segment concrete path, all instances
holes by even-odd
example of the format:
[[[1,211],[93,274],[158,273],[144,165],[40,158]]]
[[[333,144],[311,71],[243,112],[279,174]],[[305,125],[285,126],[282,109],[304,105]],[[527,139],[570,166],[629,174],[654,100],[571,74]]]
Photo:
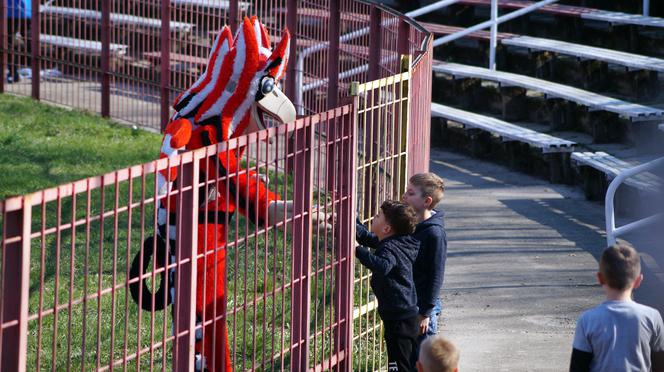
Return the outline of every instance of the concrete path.
[[[603,208],[601,204],[587,201],[577,188],[551,184],[544,180],[513,172],[504,167],[474,159],[455,153],[431,149],[431,170],[445,178],[447,191],[441,207],[446,211],[449,252],[443,295],[442,333],[458,345],[461,351],[461,371],[567,371],[576,319],[580,312],[603,301],[602,289],[596,284],[597,259],[605,245]]]

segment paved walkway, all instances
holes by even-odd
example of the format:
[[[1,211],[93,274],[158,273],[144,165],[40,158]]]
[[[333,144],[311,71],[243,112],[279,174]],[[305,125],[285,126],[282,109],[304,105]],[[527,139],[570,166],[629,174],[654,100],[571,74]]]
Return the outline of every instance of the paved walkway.
[[[445,211],[449,243],[449,253],[443,295],[442,332],[461,348],[461,371],[567,371],[576,319],[581,311],[603,301],[602,290],[596,283],[597,257],[605,245],[603,208],[601,204],[587,201],[577,188],[551,184],[544,180],[523,175],[494,164],[473,159],[454,153],[431,149],[431,170],[445,178],[447,191],[442,204]]]

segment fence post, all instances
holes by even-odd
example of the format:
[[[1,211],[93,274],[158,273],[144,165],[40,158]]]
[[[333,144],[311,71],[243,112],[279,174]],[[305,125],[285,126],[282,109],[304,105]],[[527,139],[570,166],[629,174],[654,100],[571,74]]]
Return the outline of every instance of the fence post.
[[[239,4],[238,4],[240,0],[230,0],[229,3],[229,11],[228,15],[229,21],[229,25],[231,29],[232,34],[234,35],[236,31],[238,26]]]
[[[399,106],[399,115],[398,119],[399,131],[399,136],[400,140],[398,144],[399,148],[395,149],[397,154],[405,154],[398,157],[399,175],[394,181],[399,183],[395,185],[395,197],[401,197],[406,190],[407,180],[409,149],[409,131],[410,127],[409,116],[410,106],[409,108],[410,94],[409,88],[411,76],[410,75],[410,63],[411,59],[409,55],[402,55],[401,60],[400,73],[408,73],[407,78],[403,79],[400,84],[401,102]]]
[[[289,63],[287,68],[286,81],[286,96],[294,99],[295,95],[297,68],[297,35],[298,31],[297,14],[297,0],[287,0],[286,24],[290,32],[290,40]]]
[[[336,125],[340,126],[339,135],[334,140],[337,146],[342,146],[336,153],[340,155],[339,160],[340,175],[338,183],[337,198],[342,198],[339,208],[338,236],[335,237],[338,266],[335,276],[335,298],[339,299],[335,312],[335,334],[334,354],[340,359],[343,353],[343,360],[339,361],[338,370],[343,371],[352,371],[353,294],[355,231],[355,198],[357,165],[356,163],[357,145],[355,132],[357,124],[357,104],[360,98],[355,96],[349,112],[336,118]]]
[[[102,117],[110,117],[110,23],[111,1],[102,1],[101,16],[101,41],[102,45],[101,60],[101,108],[101,113]],[[33,77],[35,76],[33,71]]]
[[[161,34],[160,38],[161,50],[160,77],[160,85],[161,107],[160,115],[161,131],[163,131],[168,123],[169,118],[170,94],[169,86],[170,88],[170,0],[161,0]]]
[[[329,39],[328,67],[327,109],[331,109],[336,107],[338,102],[339,54],[340,22],[340,0],[330,0],[329,8],[330,6],[328,41]]]
[[[39,39],[41,31],[40,24],[40,14],[39,10],[40,2],[39,0],[31,0],[31,58],[32,78],[31,82],[32,98],[36,100],[40,100],[40,62],[41,58],[40,47],[40,41]]]
[[[4,71],[7,65],[8,58],[7,57],[9,53],[7,42],[7,14],[8,10],[7,5],[7,0],[0,0],[0,48],[1,52],[0,59],[0,70],[2,77],[0,80],[0,93],[5,93],[5,83],[7,76]]]
[[[370,24],[369,57],[369,67],[368,80],[371,81],[379,79],[381,74],[380,67],[380,61],[382,49],[382,31],[381,33],[382,12],[376,5],[372,4],[370,14]]]
[[[199,151],[182,154],[182,162],[186,157],[192,160],[183,165],[179,185],[178,206],[178,217],[176,223],[176,245],[175,250],[177,267],[175,276],[174,325],[175,338],[173,348],[173,371],[193,371],[194,365],[194,354],[196,318],[195,314],[196,308],[196,281],[197,249],[198,195],[199,163],[202,153]]]
[[[19,241],[3,245],[2,261],[2,292],[0,292],[0,326],[13,321],[17,323],[0,331],[0,340],[2,344],[0,362],[0,371],[26,372],[28,326],[27,322],[28,316],[28,304],[30,272],[30,254],[31,204],[28,197],[23,197],[21,210],[4,213],[4,226],[3,242],[10,238],[21,237]]]
[[[406,55],[410,54],[409,46],[409,42],[410,26],[404,17],[399,19],[398,28],[397,51],[399,54]]]
[[[306,118],[303,127],[295,130],[293,151],[294,157],[294,194],[293,215],[296,216],[293,222],[293,242],[292,297],[291,356],[291,371],[303,371],[308,370],[309,357],[310,289],[311,259],[311,202],[313,191],[312,155],[313,131],[310,118]]]

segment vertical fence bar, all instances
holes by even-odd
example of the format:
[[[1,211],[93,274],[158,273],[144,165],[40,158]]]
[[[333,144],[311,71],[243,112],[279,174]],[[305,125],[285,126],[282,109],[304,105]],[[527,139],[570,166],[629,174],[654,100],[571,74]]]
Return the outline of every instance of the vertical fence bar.
[[[0,330],[0,341],[2,341],[0,364],[0,371],[11,371],[26,372],[26,366],[28,329],[28,304],[30,277],[30,253],[31,205],[29,197],[22,197],[22,209],[4,214],[5,229],[2,240],[21,236],[19,241],[4,245],[2,273],[2,298],[0,312],[0,327],[9,322],[17,322],[15,325]]]
[[[397,53],[406,55],[410,54],[409,45],[410,25],[407,22],[405,17],[401,17],[403,18],[399,18],[398,30],[397,41]]]
[[[328,78],[327,101],[327,109],[331,109],[337,106],[338,100],[339,61],[339,49],[340,27],[340,18],[341,14],[340,9],[340,0],[330,0],[328,40],[329,40],[328,67]]]
[[[410,119],[410,110],[409,106],[410,96],[410,73],[411,69],[410,67],[411,59],[409,55],[401,55],[401,72],[408,72],[408,78],[401,81],[398,85],[400,90],[399,95],[400,100],[399,107],[399,111],[400,117],[397,118],[400,127],[398,132],[399,142],[398,156],[399,171],[398,178],[394,179],[399,183],[395,189],[396,193],[395,197],[400,197],[405,192],[407,183],[408,166],[409,140],[409,127],[411,126]]]
[[[336,247],[339,266],[335,276],[335,296],[340,299],[338,306],[335,310],[335,333],[334,355],[339,359],[343,356],[338,365],[338,371],[351,371],[352,367],[353,291],[353,284],[354,268],[353,264],[355,232],[355,192],[357,167],[356,160],[357,146],[355,133],[357,116],[357,105],[360,99],[355,95],[349,112],[336,119],[337,123],[341,128],[339,138],[334,138],[340,148],[336,153],[340,155],[339,159],[340,176],[338,182],[338,189],[336,194],[341,201],[338,213],[341,222],[338,227],[338,237]]]
[[[235,34],[236,31],[238,26],[239,4],[240,0],[229,0],[229,14],[228,12],[229,25],[233,34]]]
[[[5,81],[7,77],[5,73],[5,69],[8,65],[8,55],[10,55],[10,51],[8,50],[7,37],[7,14],[8,10],[7,3],[8,0],[0,0],[0,48],[2,52],[0,56],[0,72],[2,76],[0,79],[0,93],[5,93]]]
[[[32,78],[31,82],[32,98],[39,101],[40,95],[40,62],[41,58],[39,36],[41,32],[39,6],[40,8],[40,0],[32,0],[31,7],[31,58]]]
[[[380,67],[380,61],[382,46],[382,34],[381,29],[382,13],[378,7],[372,4],[371,6],[370,19],[369,54],[369,68],[368,79],[369,81],[379,79],[381,74]]]
[[[161,48],[160,79],[160,93],[161,99],[160,106],[160,123],[161,131],[163,132],[169,120],[169,111],[170,99],[169,95],[170,79],[170,0],[161,0],[161,23],[160,44]]]
[[[298,34],[297,13],[297,0],[287,0],[286,7],[287,5],[286,21],[287,27],[290,32],[290,40],[289,63],[287,68],[286,83],[286,97],[296,97],[296,77],[298,73],[296,70],[297,68],[297,38]],[[298,111],[302,108],[297,107]]]
[[[182,172],[178,198],[179,205],[177,209],[180,213],[176,222],[176,264],[177,262],[175,281],[176,294],[173,306],[175,310],[174,323],[175,336],[173,354],[173,371],[193,371],[196,316],[196,271],[197,243],[198,202],[199,162],[202,152],[191,152],[192,159],[190,163],[185,164],[181,167]]]
[[[110,117],[110,38],[110,23],[111,1],[102,1],[101,8],[101,41],[102,45],[101,60],[101,113],[102,117]],[[33,70],[33,80],[40,75],[35,75]]]
[[[645,16],[649,16],[650,1],[648,0],[643,0],[643,15]]]
[[[491,0],[491,23],[492,21],[490,32],[490,54],[489,69],[496,71],[496,66],[495,62],[497,42],[497,34],[498,24],[496,20],[498,16],[498,11],[497,0]]]
[[[292,347],[291,370],[296,371],[304,371],[308,369],[309,358],[310,290],[311,260],[311,200],[313,191],[312,156],[313,134],[310,118],[306,118],[304,126],[300,129],[295,129],[295,144],[293,152],[295,158],[294,165],[294,193],[293,213],[294,217],[293,226],[292,314],[291,343]]]

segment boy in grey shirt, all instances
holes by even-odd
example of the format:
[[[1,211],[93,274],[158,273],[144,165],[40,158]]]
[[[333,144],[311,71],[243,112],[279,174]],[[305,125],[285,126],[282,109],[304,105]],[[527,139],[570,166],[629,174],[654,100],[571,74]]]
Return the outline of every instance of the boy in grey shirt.
[[[631,301],[632,290],[639,286],[643,278],[641,271],[639,254],[632,247],[625,245],[614,245],[604,251],[601,258],[597,277],[605,292],[607,300],[596,307],[586,311],[579,317],[574,337],[570,368],[570,372],[585,371],[664,371],[664,327],[661,315],[656,309]]]

